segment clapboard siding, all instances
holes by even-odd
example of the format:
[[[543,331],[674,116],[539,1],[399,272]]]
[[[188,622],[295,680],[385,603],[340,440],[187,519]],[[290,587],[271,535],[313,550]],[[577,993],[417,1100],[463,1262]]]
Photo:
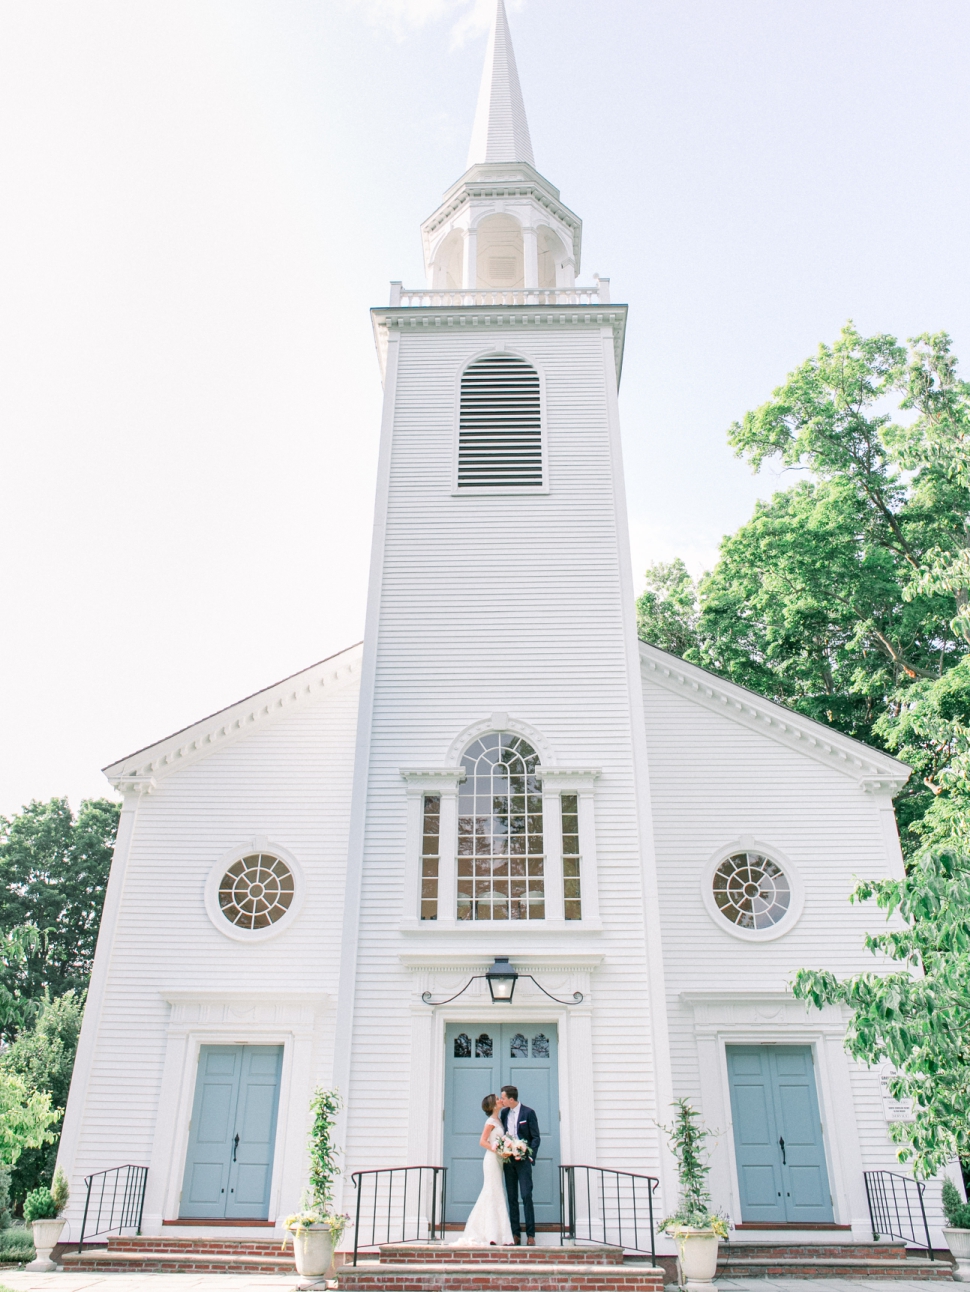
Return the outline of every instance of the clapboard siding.
[[[884,801],[863,792],[852,778],[663,686],[644,669],[644,695],[662,921],[673,1078],[677,1094],[703,1103],[693,1011],[680,993],[715,992],[784,991],[799,967],[829,968],[842,976],[877,966],[863,946],[864,933],[884,923],[881,913],[870,904],[851,904],[848,899],[858,877],[883,878],[893,873],[894,858],[888,854],[879,813]],[[805,889],[804,909],[796,926],[775,941],[752,943],[734,937],[710,918],[701,896],[702,877],[713,855],[743,834],[775,848],[797,868]],[[866,1169],[898,1167],[888,1132],[878,1074],[848,1060],[853,1101],[852,1117]],[[806,1010],[806,1027],[819,1016]]]
[[[446,936],[433,931],[404,938],[398,931],[404,908],[405,800],[402,767],[441,766],[457,733],[494,712],[506,712],[539,730],[559,764],[602,768],[595,804],[602,936],[574,930],[560,944],[571,950],[594,950],[606,957],[595,975],[594,1033],[597,1136],[601,1161],[639,1169],[656,1167],[654,1060],[650,1044],[641,884],[640,809],[636,796],[626,611],[630,591],[623,576],[616,492],[618,470],[609,418],[609,373],[601,327],[563,329],[536,328],[507,340],[508,351],[525,357],[541,373],[548,494],[452,496],[458,384],[463,367],[487,348],[488,339],[464,333],[403,335],[397,369],[379,614],[361,907],[348,1159],[358,1168],[406,1160],[407,1124],[400,1114],[400,1074],[409,1060],[414,979],[400,965],[399,954],[432,948],[443,954],[488,940],[496,953],[508,953],[500,932],[468,927]],[[389,1069],[388,1053],[401,1062]]]
[[[277,991],[282,999],[295,989],[336,993],[359,673],[317,695],[300,710],[284,714],[197,762],[164,777],[154,792],[139,801],[113,943],[98,948],[98,956],[111,962],[100,1002],[94,1055],[85,1090],[72,1091],[71,1115],[78,1119],[71,1185],[75,1208],[83,1203],[83,1175],[127,1162],[146,1163],[151,1159],[170,1010],[160,993],[171,990]],[[220,935],[206,914],[203,895],[210,869],[230,850],[244,845],[257,834],[290,852],[300,864],[306,884],[304,908],[292,926],[267,942],[247,945]],[[321,1034],[316,1061],[321,1081],[328,1079],[333,1037]]]

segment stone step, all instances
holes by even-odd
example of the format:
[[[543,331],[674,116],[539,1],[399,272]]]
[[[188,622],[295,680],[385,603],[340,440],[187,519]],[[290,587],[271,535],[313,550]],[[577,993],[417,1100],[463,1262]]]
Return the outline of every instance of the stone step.
[[[730,1259],[718,1259],[717,1278],[776,1278],[813,1279],[821,1278],[858,1279],[862,1278],[943,1281],[953,1281],[952,1266],[947,1261],[922,1258],[886,1259],[844,1258],[793,1258],[765,1257],[761,1259],[747,1258],[732,1253]]]
[[[65,1270],[132,1272],[194,1272],[291,1274],[295,1269],[292,1250],[283,1250],[279,1242],[270,1240],[194,1239],[138,1237],[111,1237],[106,1246],[87,1248],[81,1252],[65,1250],[60,1260]]]
[[[602,1265],[614,1266],[623,1264],[623,1249],[617,1246],[601,1245],[509,1246],[457,1247],[446,1243],[437,1243],[380,1245],[380,1261],[381,1265],[456,1263],[460,1264],[527,1263],[533,1262]]]
[[[337,1272],[338,1292],[663,1292],[664,1270],[647,1265],[637,1268],[623,1265],[530,1261],[524,1263],[493,1261],[464,1264],[459,1262],[405,1263],[362,1262],[356,1266],[344,1265]]]

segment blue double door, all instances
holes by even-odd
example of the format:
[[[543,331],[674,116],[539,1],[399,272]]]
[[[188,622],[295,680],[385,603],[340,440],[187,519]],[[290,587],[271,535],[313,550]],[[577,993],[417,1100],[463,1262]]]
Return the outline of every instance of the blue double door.
[[[484,1151],[479,1143],[486,1116],[480,1105],[488,1093],[498,1094],[503,1085],[517,1086],[520,1102],[536,1111],[541,1138],[540,1152],[533,1168],[534,1201],[536,1222],[559,1222],[559,1155],[558,1038],[555,1023],[480,1024],[449,1024],[446,1029],[446,1065],[443,1162],[447,1168],[447,1221],[465,1222],[482,1188]]]
[[[834,1219],[825,1155],[811,1046],[778,1045],[736,1045],[727,1047],[727,1062],[731,1095],[736,1160],[743,1222],[795,1225],[829,1223]]]
[[[283,1046],[211,1045],[201,1047],[179,1216],[187,1218],[267,1219],[276,1130]]]

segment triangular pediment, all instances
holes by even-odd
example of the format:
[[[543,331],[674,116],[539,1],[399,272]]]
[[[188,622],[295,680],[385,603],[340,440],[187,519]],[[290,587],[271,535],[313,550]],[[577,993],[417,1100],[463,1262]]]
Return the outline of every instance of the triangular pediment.
[[[814,720],[793,712],[783,706],[647,643],[639,642],[643,679],[782,744],[853,779],[862,791],[894,795],[900,791],[911,775],[911,767],[886,754]]]
[[[114,787],[122,792],[151,792],[159,780],[176,770],[204,758],[216,750],[328,694],[333,690],[355,682],[359,677],[362,645],[358,643],[200,720],[104,768],[103,772]]]

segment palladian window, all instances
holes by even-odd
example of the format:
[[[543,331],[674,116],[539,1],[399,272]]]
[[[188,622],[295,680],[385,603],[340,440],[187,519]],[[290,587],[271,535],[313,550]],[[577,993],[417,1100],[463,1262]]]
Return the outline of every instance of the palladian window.
[[[523,738],[505,731],[480,737],[468,747],[461,762],[467,777],[459,789],[457,909],[458,920],[497,920],[544,919],[545,913],[542,799],[536,769],[540,756]]]

